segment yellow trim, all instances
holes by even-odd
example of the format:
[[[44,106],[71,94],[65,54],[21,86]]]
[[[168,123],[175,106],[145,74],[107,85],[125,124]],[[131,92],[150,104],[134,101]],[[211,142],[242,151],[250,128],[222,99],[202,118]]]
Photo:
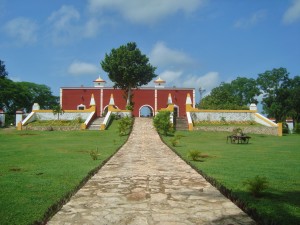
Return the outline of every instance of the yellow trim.
[[[273,127],[275,127],[273,122],[270,121],[264,117],[259,114],[256,114],[254,115],[261,119],[265,122],[272,126]]]
[[[108,111],[115,112],[131,112],[131,110],[122,110],[114,107],[114,105],[109,105],[108,107]]]
[[[197,109],[193,108],[191,104],[186,104],[186,112],[199,112],[199,109]]]
[[[32,110],[32,112],[40,112],[49,113],[53,113],[53,110]]]
[[[85,130],[87,127],[85,123],[82,123],[80,127],[81,130]]]
[[[283,134],[283,130],[282,123],[278,123],[277,126],[278,124],[278,136],[282,136]]]
[[[106,128],[105,124],[101,124],[100,129],[101,130],[105,130]]]
[[[174,110],[174,104],[170,104],[165,108],[161,108],[163,109],[158,110],[158,112],[163,111],[168,111],[173,112]]]
[[[22,122],[19,122],[17,125],[17,129],[18,131],[22,130]]]
[[[189,123],[188,126],[189,131],[193,131],[193,123]]]

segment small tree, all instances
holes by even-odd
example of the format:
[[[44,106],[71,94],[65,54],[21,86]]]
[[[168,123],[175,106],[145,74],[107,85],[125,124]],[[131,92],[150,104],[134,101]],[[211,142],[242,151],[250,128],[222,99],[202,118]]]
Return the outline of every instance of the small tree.
[[[171,122],[170,121],[170,112],[168,111],[160,111],[155,117],[153,121],[154,123],[154,125],[158,132],[161,133],[166,136],[169,134],[167,133],[174,133],[174,130]]]
[[[60,104],[58,105],[56,105],[53,109],[53,113],[54,117],[56,114],[59,121],[59,115],[63,115],[64,114],[64,110],[62,109]]]

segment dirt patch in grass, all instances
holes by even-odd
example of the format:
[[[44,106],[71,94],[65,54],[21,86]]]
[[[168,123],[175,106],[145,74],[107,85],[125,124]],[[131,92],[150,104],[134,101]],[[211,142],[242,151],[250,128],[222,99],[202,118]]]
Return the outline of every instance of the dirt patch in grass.
[[[9,171],[17,172],[21,172],[22,170],[23,169],[16,167],[12,167],[14,168],[10,168]]]
[[[28,136],[37,135],[39,134],[33,133],[21,133],[17,135],[22,136]]]

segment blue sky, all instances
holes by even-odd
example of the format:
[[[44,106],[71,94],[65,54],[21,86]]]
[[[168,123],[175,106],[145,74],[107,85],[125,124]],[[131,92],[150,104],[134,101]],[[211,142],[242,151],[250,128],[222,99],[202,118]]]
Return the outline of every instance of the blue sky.
[[[59,95],[59,88],[65,86],[93,86],[92,81],[99,76],[108,81],[108,85],[112,85],[105,72],[101,69],[100,62],[111,49],[130,42],[136,42],[140,50],[149,57],[151,64],[157,67],[156,73],[167,81],[166,86],[204,88],[208,92],[222,82],[229,82],[238,76],[256,78],[258,74],[274,68],[286,67],[292,77],[300,74],[300,0],[147,0],[16,0],[0,0],[0,60],[4,61],[10,78],[16,81],[26,81],[48,85],[55,95]]]

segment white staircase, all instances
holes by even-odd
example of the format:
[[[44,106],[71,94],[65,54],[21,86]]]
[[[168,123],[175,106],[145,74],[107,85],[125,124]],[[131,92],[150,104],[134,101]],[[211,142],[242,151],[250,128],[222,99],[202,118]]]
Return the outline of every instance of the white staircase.
[[[88,130],[100,130],[100,127],[103,121],[104,121],[104,117],[98,117],[94,120],[93,120],[91,124],[89,125]]]

